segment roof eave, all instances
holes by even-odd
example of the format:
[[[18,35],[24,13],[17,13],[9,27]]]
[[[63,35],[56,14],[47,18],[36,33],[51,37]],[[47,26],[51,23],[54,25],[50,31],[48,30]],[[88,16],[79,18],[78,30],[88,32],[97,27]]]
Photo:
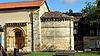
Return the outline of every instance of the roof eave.
[[[48,19],[53,18],[59,18],[64,19],[62,18],[70,19],[74,19],[71,17],[41,17],[41,19],[45,18],[43,19],[50,18]]]
[[[46,0],[45,3],[49,12],[50,12],[49,5],[48,7]]]
[[[29,6],[27,7],[19,7],[7,8],[0,8],[0,10],[7,10],[18,9],[24,9],[22,8],[26,9],[35,8],[39,8],[41,6]]]

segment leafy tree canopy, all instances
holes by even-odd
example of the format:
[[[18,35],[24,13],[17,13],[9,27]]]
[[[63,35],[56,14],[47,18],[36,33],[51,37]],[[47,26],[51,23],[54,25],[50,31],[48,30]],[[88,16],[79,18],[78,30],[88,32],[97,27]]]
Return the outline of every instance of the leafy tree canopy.
[[[73,10],[71,9],[69,9],[69,13],[73,13]]]
[[[95,12],[96,6],[96,2],[85,2],[86,6],[80,11],[83,13],[87,13],[91,14]]]
[[[91,24],[96,23],[100,24],[100,13],[96,12],[97,6],[96,7],[96,2],[91,3],[93,2],[86,2],[86,6],[81,10],[83,14],[84,13],[88,13],[88,16],[84,17],[85,23]]]

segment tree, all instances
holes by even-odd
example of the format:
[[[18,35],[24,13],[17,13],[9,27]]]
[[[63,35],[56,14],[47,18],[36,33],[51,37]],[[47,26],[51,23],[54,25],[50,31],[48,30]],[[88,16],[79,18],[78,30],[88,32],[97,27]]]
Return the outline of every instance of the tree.
[[[91,3],[93,2],[85,2],[86,6],[80,11],[83,13],[87,13],[91,14],[95,12],[96,6],[96,2]]]
[[[100,24],[99,22],[100,20],[99,21],[100,16],[98,12],[96,12],[97,7],[96,4],[98,3],[94,2],[93,3],[91,2],[86,2],[86,6],[81,10],[83,13],[88,13],[88,16],[84,17],[85,23],[87,23],[91,24],[96,23]]]
[[[97,8],[100,8],[100,0],[97,0]]]
[[[69,13],[73,13],[73,10],[71,9],[69,9]]]
[[[96,13],[91,14],[87,15],[89,16],[83,17],[84,21],[84,24],[94,24],[95,23],[100,24],[100,15],[99,14],[95,12]]]

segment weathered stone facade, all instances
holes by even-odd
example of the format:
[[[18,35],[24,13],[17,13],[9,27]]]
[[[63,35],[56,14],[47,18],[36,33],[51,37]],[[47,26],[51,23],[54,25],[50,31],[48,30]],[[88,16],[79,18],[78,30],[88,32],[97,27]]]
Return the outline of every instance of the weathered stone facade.
[[[63,15],[61,18],[51,17],[54,19],[50,20],[50,21],[42,17],[44,13],[49,11],[49,9],[48,9],[45,1],[43,0],[44,1],[39,5],[37,6],[39,7],[31,7],[25,8],[27,7],[23,8],[24,7],[18,8],[14,8],[16,7],[12,8],[3,10],[0,11],[0,25],[2,25],[4,29],[4,31],[2,35],[2,43],[3,47],[7,48],[7,51],[10,52],[14,51],[14,48],[18,48],[20,52],[29,52],[33,51],[50,50],[74,50],[74,45],[73,28],[73,17],[71,17],[66,15],[60,14]],[[58,15],[56,16],[59,16],[59,12]],[[42,1],[42,0],[38,0],[41,1]],[[55,20],[57,19],[58,21]],[[47,21],[42,21],[45,20]],[[50,11],[49,13],[51,13]],[[14,10],[11,10],[12,9]]]
[[[57,12],[46,12],[41,18],[41,32],[42,46],[42,50],[74,50],[74,43],[73,28],[73,17],[67,15]]]
[[[7,51],[10,52],[14,51],[14,48],[17,48],[21,46],[22,45],[24,46],[21,48],[19,48],[19,51],[22,52],[31,52],[32,50],[32,48],[37,51],[37,50],[41,50],[36,48],[38,48],[37,45],[39,45],[40,41],[39,43],[39,38],[41,37],[40,33],[41,35],[41,26],[40,21],[41,23],[40,19],[41,15],[45,12],[48,12],[49,11],[47,7],[46,2],[43,0],[39,0],[40,3],[41,1],[41,5],[38,5],[38,7],[35,7],[33,3],[33,7],[27,7],[29,8],[25,7],[27,8],[20,7],[22,8],[17,8],[17,11],[15,6],[14,9],[16,10],[9,10],[14,8],[12,8],[4,10],[1,10],[0,13],[0,26],[1,24],[4,29],[4,32],[2,34],[2,43],[3,47],[7,48]],[[32,34],[33,36],[33,40],[34,38],[33,44],[33,48],[32,45]],[[32,32],[32,23],[33,21],[33,35]],[[22,34],[20,35],[22,36],[17,38],[16,35],[20,36],[18,35]],[[24,41],[18,40],[22,38],[22,39]],[[32,22],[31,20],[33,16],[33,20]],[[16,46],[16,42],[17,44],[19,46]],[[38,2],[37,0],[36,4]],[[29,14],[33,13],[32,14],[32,15]],[[26,2],[29,3],[31,2]],[[23,3],[22,1],[21,3]]]
[[[50,44],[51,46],[53,45],[55,47],[54,50],[70,50],[70,45],[73,47],[71,49],[74,49],[74,46],[73,45],[74,45],[73,41],[71,40],[71,44],[70,44],[70,38],[73,39],[73,21],[71,21],[71,24],[72,24],[71,26],[71,28],[70,28],[70,25],[69,24],[70,24],[70,20],[67,20],[67,21],[60,21],[60,22],[42,22],[42,24],[41,25],[42,27],[41,27],[41,35],[42,35],[42,45],[44,45],[47,44],[47,47],[50,47]],[[70,29],[71,29],[71,33],[70,33]],[[71,34],[71,35],[70,35]]]

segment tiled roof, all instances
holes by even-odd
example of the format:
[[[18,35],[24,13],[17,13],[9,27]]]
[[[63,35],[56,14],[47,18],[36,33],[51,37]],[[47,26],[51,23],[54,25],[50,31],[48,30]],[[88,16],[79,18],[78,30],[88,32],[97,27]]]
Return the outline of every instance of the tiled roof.
[[[58,17],[62,18],[60,17],[65,18],[67,17],[68,19],[69,16],[65,14],[58,12],[45,12],[42,16],[41,18],[60,18]]]
[[[41,6],[41,4],[45,1],[43,0],[36,0],[38,1],[33,1],[21,2],[15,2],[3,3],[0,4],[0,9],[4,9],[15,8],[28,7],[34,7]]]
[[[82,16],[82,13],[63,13],[68,15],[71,16]]]
[[[82,18],[83,14],[81,13],[63,13],[70,16],[73,16],[74,18],[74,22],[77,22]]]

